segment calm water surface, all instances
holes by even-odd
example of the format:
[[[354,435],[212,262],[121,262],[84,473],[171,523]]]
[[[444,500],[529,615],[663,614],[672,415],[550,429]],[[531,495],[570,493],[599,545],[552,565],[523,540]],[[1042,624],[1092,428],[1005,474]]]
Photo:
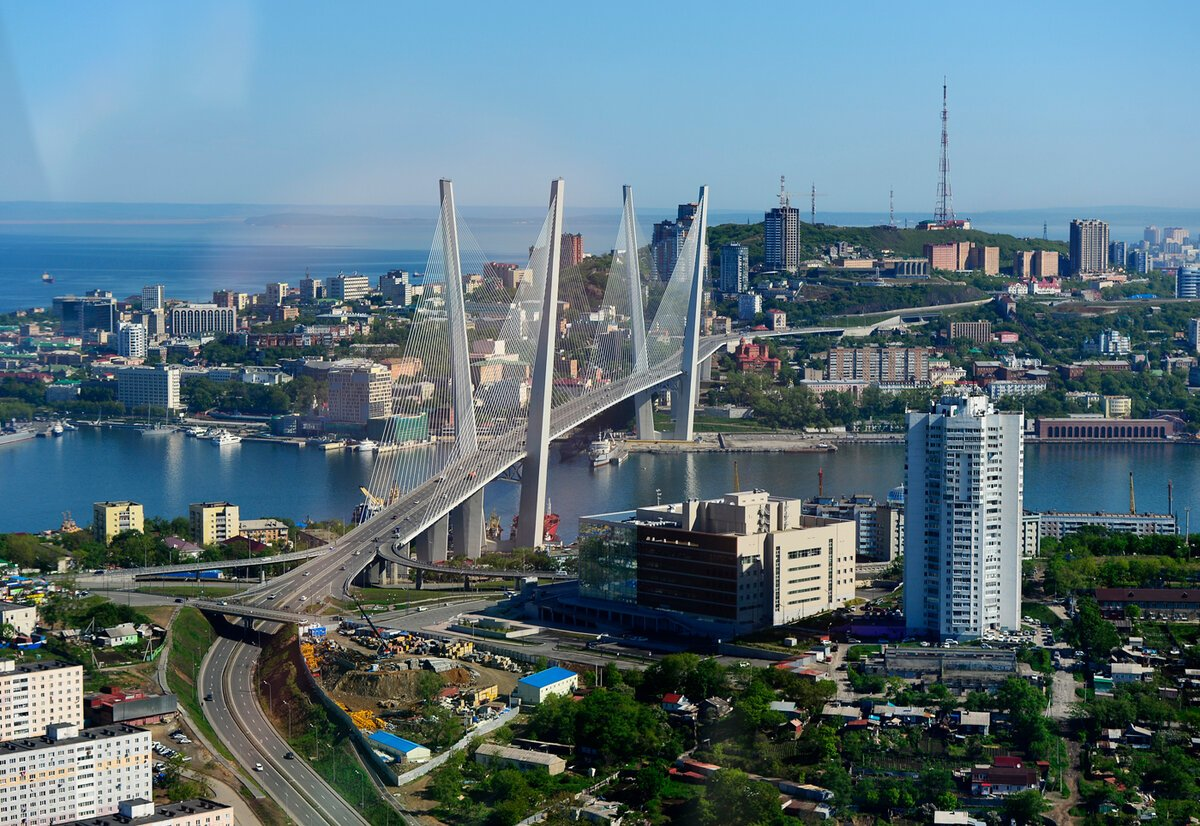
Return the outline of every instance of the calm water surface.
[[[84,428],[57,439],[37,439],[0,448],[0,531],[38,531],[59,525],[63,511],[70,511],[80,524],[90,523],[92,502],[105,499],[130,499],[144,503],[147,515],[185,516],[190,502],[219,499],[238,503],[245,518],[284,516],[300,521],[348,517],[360,498],[357,487],[368,483],[375,456],[348,452],[329,452],[252,442],[222,448],[181,434],[145,438],[134,430]],[[633,455],[626,464],[592,471],[584,455],[562,462],[552,458],[549,487],[552,507],[562,517],[561,536],[573,539],[579,515],[620,510],[657,501],[676,501],[685,497],[714,497],[732,489],[733,460],[737,459],[742,488],[761,487],[778,494],[805,497],[817,494],[819,469],[823,469],[825,495],[868,493],[881,497],[903,481],[903,449],[899,446],[848,445],[834,454],[741,454]],[[1034,445],[1026,448],[1025,505],[1033,510],[1127,510],[1129,471],[1136,473],[1138,510],[1167,511],[1167,479],[1174,480],[1175,506],[1178,513],[1200,501],[1200,448],[1165,444],[1115,445]],[[518,486],[497,481],[485,490],[486,509],[497,512],[507,527],[517,507]]]

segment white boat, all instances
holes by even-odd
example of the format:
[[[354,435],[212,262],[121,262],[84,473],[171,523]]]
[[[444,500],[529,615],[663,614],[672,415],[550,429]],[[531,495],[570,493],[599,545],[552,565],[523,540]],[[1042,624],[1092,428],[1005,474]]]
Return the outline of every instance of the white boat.
[[[228,431],[221,430],[211,437],[212,443],[218,446],[225,446],[240,443],[241,437]]]
[[[60,423],[64,430],[69,431],[74,431],[79,430],[77,426],[65,420]]]
[[[148,424],[140,429],[140,433],[144,436],[162,436],[169,435],[175,432],[175,428],[168,425],[162,422],[157,422],[152,424]]]
[[[624,443],[611,437],[611,435],[606,435],[591,443],[589,447],[589,455],[593,469],[610,464],[618,464],[627,457],[628,451]]]
[[[378,447],[377,443],[369,439],[365,439],[357,443],[355,450],[357,452],[374,452]]]
[[[62,424],[57,421],[51,428],[52,435],[57,437],[62,436],[64,432],[64,428]]]

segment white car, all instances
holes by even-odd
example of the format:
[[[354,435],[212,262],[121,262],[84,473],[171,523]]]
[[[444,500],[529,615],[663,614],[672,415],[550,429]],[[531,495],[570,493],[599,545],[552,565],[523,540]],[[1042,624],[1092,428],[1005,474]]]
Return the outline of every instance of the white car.
[[[256,762],[253,769],[257,772],[264,772],[264,767],[261,762]]]

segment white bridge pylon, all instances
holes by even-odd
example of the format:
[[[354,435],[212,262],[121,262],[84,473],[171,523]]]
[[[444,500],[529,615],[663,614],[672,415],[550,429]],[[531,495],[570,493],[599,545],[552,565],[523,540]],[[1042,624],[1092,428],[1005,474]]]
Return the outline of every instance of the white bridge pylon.
[[[542,547],[550,440],[561,431],[564,418],[575,422],[633,394],[638,437],[655,439],[650,382],[638,379],[660,375],[678,377],[674,438],[693,438],[693,408],[697,398],[708,188],[701,187],[696,210],[668,279],[654,278],[649,249],[639,247],[632,188],[624,186],[621,219],[605,284],[601,285],[593,269],[564,261],[564,180],[553,180],[544,223],[524,266],[489,262],[459,218],[452,181],[439,181],[439,218],[425,273],[408,285],[417,295],[398,358],[388,359],[395,384],[363,511],[369,515],[384,510],[406,514],[395,535],[405,533],[404,523],[421,526],[413,544],[421,561],[439,562],[448,555],[447,534],[453,533],[454,552],[476,558],[482,545],[484,484],[523,459],[517,546]]]

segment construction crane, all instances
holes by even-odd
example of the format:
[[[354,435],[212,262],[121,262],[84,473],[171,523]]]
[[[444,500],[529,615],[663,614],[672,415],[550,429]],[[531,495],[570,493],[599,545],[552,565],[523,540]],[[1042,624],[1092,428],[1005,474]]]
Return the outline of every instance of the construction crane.
[[[816,199],[818,196],[825,197],[828,193],[817,193],[815,187],[815,182],[813,182],[811,186],[810,199],[810,224],[815,225],[815,211]]]
[[[368,625],[379,644],[376,650],[376,659],[383,659],[388,653],[390,646],[388,646],[380,630],[375,624],[364,607],[358,599],[354,596],[354,601],[361,615]]]

